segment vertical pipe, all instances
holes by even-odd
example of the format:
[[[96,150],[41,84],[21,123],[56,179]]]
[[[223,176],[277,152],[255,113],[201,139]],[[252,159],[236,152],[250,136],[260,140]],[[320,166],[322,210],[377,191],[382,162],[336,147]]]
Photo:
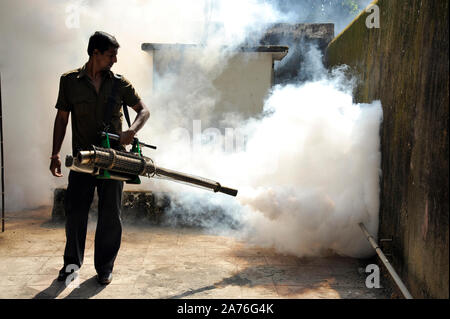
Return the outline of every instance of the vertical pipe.
[[[3,131],[2,120],[3,122],[2,113],[2,106],[1,85],[1,73],[0,76],[0,142],[1,162],[1,187],[2,207],[2,232],[6,231],[5,230],[5,214],[4,187],[4,160],[3,153],[4,155],[3,148]]]
[[[388,271],[400,290],[406,299],[413,299],[412,295],[410,293],[388,260],[385,256],[381,249],[378,245],[374,239],[368,232],[366,228],[363,223],[359,223],[359,225],[361,229],[367,238],[369,242],[375,250],[378,255],[383,263],[386,267]]]

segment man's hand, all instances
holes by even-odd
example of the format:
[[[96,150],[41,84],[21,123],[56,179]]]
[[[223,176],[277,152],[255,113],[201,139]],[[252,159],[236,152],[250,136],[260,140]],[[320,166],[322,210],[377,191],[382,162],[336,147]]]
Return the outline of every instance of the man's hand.
[[[135,135],[136,133],[134,130],[130,129],[126,131],[125,131],[120,134],[120,144],[124,145],[128,145],[132,143]]]
[[[126,131],[122,132],[120,135],[120,144],[125,145],[131,144],[133,141],[134,136],[136,135],[137,131],[139,131],[148,119],[150,115],[150,114],[147,108],[142,101],[140,101],[134,106],[132,106],[132,108],[137,114],[137,115],[133,123],[130,128]]]
[[[57,157],[52,157],[51,159],[50,170],[53,176],[60,177],[64,176],[61,173],[61,161],[59,157],[59,156]]]

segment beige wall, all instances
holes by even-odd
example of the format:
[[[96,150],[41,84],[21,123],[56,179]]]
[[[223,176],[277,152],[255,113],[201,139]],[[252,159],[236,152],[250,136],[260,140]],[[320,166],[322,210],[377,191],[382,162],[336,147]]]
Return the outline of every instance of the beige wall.
[[[229,57],[224,57],[222,65],[208,65],[208,53],[196,48],[167,48],[147,51],[149,55],[149,63],[153,63],[153,70],[163,77],[169,73],[173,76],[185,77],[185,81],[198,81],[199,86],[212,86],[213,89],[209,90],[211,99],[215,100],[214,113],[233,112],[240,114],[245,118],[259,114],[263,109],[264,100],[273,84],[273,71],[272,64],[274,55],[270,52],[240,52],[234,53]],[[157,86],[158,77],[153,75],[153,89]]]
[[[230,59],[229,63],[223,71],[213,82],[215,86],[221,93],[221,98],[217,106],[217,111],[233,111],[238,112],[246,117],[259,114],[263,108],[264,100],[272,85],[272,53],[248,52],[245,53],[239,53]]]

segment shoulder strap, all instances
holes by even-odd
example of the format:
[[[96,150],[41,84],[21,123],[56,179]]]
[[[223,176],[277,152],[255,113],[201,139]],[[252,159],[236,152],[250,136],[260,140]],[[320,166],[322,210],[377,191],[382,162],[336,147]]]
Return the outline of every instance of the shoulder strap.
[[[128,109],[127,105],[124,101],[123,104],[123,112],[129,128],[130,126],[131,128],[131,125]]]
[[[110,94],[108,98],[106,107],[104,115],[104,120],[103,122],[105,131],[108,132],[111,124],[112,116],[112,111],[114,104],[115,100],[114,98],[117,93],[119,86],[120,80],[119,80],[115,78],[114,79]]]
[[[112,115],[112,111],[114,104],[115,100],[114,98],[117,93],[119,86],[121,77],[120,76],[115,74],[114,76],[114,80],[110,94],[108,98],[108,100],[104,116],[104,123],[105,131],[109,131],[110,123],[111,125]],[[131,123],[128,110],[127,105],[124,101],[122,104],[123,108],[123,112],[129,128],[130,126],[131,128]]]

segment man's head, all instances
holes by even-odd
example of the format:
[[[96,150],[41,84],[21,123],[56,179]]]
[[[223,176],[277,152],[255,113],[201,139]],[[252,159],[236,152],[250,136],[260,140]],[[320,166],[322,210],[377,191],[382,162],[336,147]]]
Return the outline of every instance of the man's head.
[[[90,37],[87,51],[91,59],[93,59],[101,70],[109,70],[117,60],[117,51],[120,46],[115,37],[105,32],[97,31]]]

